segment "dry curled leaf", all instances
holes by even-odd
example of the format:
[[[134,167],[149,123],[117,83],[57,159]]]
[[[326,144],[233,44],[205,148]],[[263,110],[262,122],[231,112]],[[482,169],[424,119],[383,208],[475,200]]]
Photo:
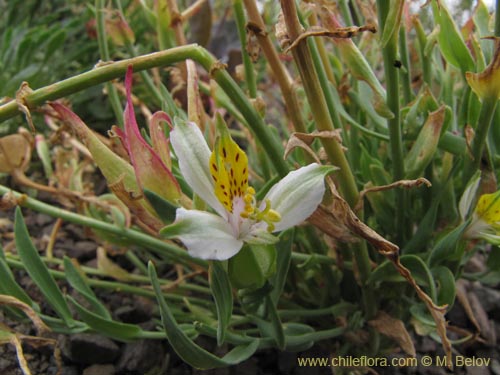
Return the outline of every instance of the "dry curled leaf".
[[[364,26],[356,26],[344,27],[332,29],[324,28],[326,27],[314,26],[310,27],[309,29],[301,33],[299,37],[294,40],[283,52],[288,53],[291,49],[295,48],[298,44],[309,37],[313,37],[322,36],[334,38],[344,39],[348,39],[356,36],[363,32],[368,31],[375,33],[377,28],[373,25],[366,25]]]
[[[359,219],[349,205],[340,195],[337,190],[332,178],[328,175],[325,179],[333,198],[333,202],[330,211],[331,217],[321,212],[324,208],[320,206],[320,215],[329,218],[329,223],[337,222],[329,229],[322,224],[317,227],[328,234],[334,234],[338,232],[337,227],[339,223],[353,233],[364,239],[373,246],[376,250],[390,261],[399,273],[412,286],[420,300],[424,303],[432,316],[436,326],[437,332],[441,339],[442,345],[447,357],[447,363],[452,366],[451,344],[447,337],[446,332],[447,323],[444,317],[447,306],[437,306],[432,300],[419,286],[411,274],[410,270],[403,266],[400,261],[399,254],[399,247],[393,243],[387,240]],[[294,136],[292,146],[288,145],[285,152],[285,156],[295,147],[301,147],[311,154],[317,160],[316,156],[309,147],[306,142]],[[412,186],[418,182],[402,182],[403,186],[407,185]],[[418,184],[426,183],[427,180],[420,180]]]
[[[426,187],[430,187],[433,185],[426,179],[421,177],[413,180],[400,180],[390,184],[386,185],[377,186],[373,186],[366,188],[360,192],[359,196],[359,200],[355,208],[356,212],[363,208],[363,199],[366,194],[376,192],[392,189],[398,187],[402,187],[407,189],[415,187],[419,187],[424,184]]]
[[[374,328],[375,330],[388,337],[389,337],[398,343],[402,350],[412,357],[416,356],[415,348],[411,338],[406,328],[404,323],[400,320],[392,317],[382,310],[378,312],[378,313],[375,319],[368,321],[368,324]]]
[[[33,91],[29,86],[28,82],[23,82],[20,87],[16,93],[16,102],[20,111],[24,114],[32,133],[36,132],[32,119],[31,113],[26,100],[26,96],[30,95]]]
[[[30,140],[26,134],[16,133],[18,134],[11,134],[0,138],[0,173],[12,173],[15,169],[24,171],[28,166],[31,156],[32,149]]]
[[[101,271],[106,275],[112,277],[117,280],[122,281],[130,281],[131,278],[129,272],[128,272],[108,258],[106,251],[103,247],[98,247],[97,252],[97,268]]]

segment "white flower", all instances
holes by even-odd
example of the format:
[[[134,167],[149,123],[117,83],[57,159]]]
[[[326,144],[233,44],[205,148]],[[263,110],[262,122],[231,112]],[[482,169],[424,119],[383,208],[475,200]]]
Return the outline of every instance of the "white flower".
[[[261,203],[257,204],[254,189],[248,185],[248,163],[247,156],[231,138],[226,126],[219,126],[220,135],[217,139],[212,153],[201,132],[195,123],[176,120],[176,124],[170,136],[172,146],[177,156],[181,173],[194,192],[213,208],[216,214],[197,210],[177,209],[175,222],[161,230],[161,234],[167,237],[180,239],[194,258],[226,260],[238,253],[244,243],[270,244],[278,240],[271,234],[297,225],[309,217],[321,202],[325,191],[324,176],[335,168],[314,163],[291,172],[269,190]]]

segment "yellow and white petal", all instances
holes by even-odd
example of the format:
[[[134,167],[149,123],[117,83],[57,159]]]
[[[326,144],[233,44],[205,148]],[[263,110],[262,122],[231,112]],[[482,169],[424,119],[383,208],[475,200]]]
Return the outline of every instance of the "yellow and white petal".
[[[325,191],[324,177],[329,173],[335,170],[335,167],[323,166],[313,163],[291,172],[275,185],[270,190],[262,202],[269,200],[271,208],[281,216],[280,220],[274,224],[273,232],[281,231],[299,224],[308,218],[316,209],[321,202]],[[264,210],[265,202],[261,206],[261,210]]]
[[[176,218],[174,223],[162,229],[159,234],[168,238],[179,238],[187,248],[190,255],[197,258],[216,260],[225,260],[230,258],[240,251],[243,245],[243,241],[236,238],[230,224],[225,220],[217,215],[202,211],[179,208],[176,212]]]
[[[482,195],[479,200],[476,207],[475,214],[478,218],[482,219],[485,222],[490,225],[497,226],[500,222],[500,190],[495,193]]]
[[[231,137],[226,125],[221,117],[217,117],[217,129],[219,134],[210,158],[210,170],[215,187],[215,194],[227,211],[232,213],[234,208],[233,206],[234,200],[238,197],[242,197],[246,192],[248,185],[248,160],[245,153]]]
[[[223,217],[227,219],[227,211],[219,201],[214,192],[214,183],[209,169],[210,151],[201,131],[195,123],[182,120],[178,118],[174,120],[175,124],[174,129],[170,134],[170,138],[172,146],[178,159],[181,172],[187,183],[193,190],[198,195],[218,213]]]

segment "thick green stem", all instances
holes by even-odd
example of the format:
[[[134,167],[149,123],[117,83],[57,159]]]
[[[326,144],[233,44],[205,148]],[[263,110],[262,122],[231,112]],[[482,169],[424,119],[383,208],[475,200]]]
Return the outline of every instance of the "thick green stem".
[[[395,65],[397,58],[397,38],[400,32],[395,32],[393,36],[382,50],[386,83],[386,88],[387,104],[394,117],[388,120],[388,124],[390,140],[390,152],[392,161],[393,177],[394,180],[400,180],[404,178],[404,158],[401,127],[400,120],[399,85],[399,74],[398,69]],[[396,190],[396,225],[399,241],[403,244],[407,227],[405,220],[406,204],[405,200],[406,192],[402,189]],[[389,8],[390,2],[383,0],[377,0],[378,16],[380,30],[384,30],[385,23]]]
[[[413,99],[414,95],[411,86],[410,63],[409,55],[407,45],[406,30],[404,26],[405,25],[401,25],[399,36],[399,46],[401,59],[401,63],[400,74],[402,85],[404,100],[405,104],[410,103]]]
[[[208,263],[202,259],[193,258],[182,248],[171,243],[168,243],[135,230],[124,228],[65,210],[39,201],[0,185],[0,194],[12,193],[20,205],[48,215],[54,217],[60,218],[66,221],[114,234],[127,239],[132,244],[145,247],[154,252],[172,257],[187,264],[193,263],[206,268],[208,267]]]
[[[96,0],[95,4],[96,18],[96,26],[98,38],[98,44],[100,53],[101,61],[107,62],[111,60],[108,47],[107,36],[105,26],[105,0]],[[120,125],[123,126],[123,108],[118,93],[116,89],[112,83],[106,83],[106,89],[108,93],[113,111]]]
[[[489,96],[484,98],[481,109],[471,148],[472,159],[467,157],[465,164],[464,177],[464,184],[468,182],[477,169],[479,169],[487,137],[490,127],[496,108],[498,100],[496,96]]]
[[[311,54],[306,40],[301,40],[292,50],[293,57],[299,71],[306,95],[318,130],[323,131],[332,131],[334,128],[328,108]],[[341,145],[336,139],[330,138],[322,138],[321,140],[327,154],[332,164],[340,168],[337,173],[339,188],[348,203],[353,206],[357,203],[359,195],[354,177],[344,153]],[[298,38],[302,30],[297,14],[294,1],[289,1],[281,0],[282,8],[289,37],[292,41]]]
[[[247,12],[249,24],[252,24],[254,34],[257,39],[268,64],[272,71],[281,91],[286,107],[287,113],[293,125],[294,129],[298,132],[306,132],[306,126],[293,82],[286,68],[281,61],[279,56],[271,39],[266,31],[266,26],[258,10],[255,0],[244,0],[245,8]]]
[[[144,297],[154,298],[156,296],[153,290],[140,287],[120,282],[95,279],[96,278],[89,278],[85,281],[91,286],[116,292],[128,293]],[[191,303],[206,307],[212,307],[214,303],[210,300],[206,300],[201,298],[171,293],[164,293],[165,298],[175,301],[182,302],[186,299]],[[25,266],[21,261],[7,257],[7,263],[12,267],[25,270]],[[67,278],[65,273],[57,270],[49,269],[49,272],[54,278],[63,280]]]
[[[254,70],[252,62],[247,52],[247,43],[246,39],[247,35],[245,29],[245,18],[242,0],[233,0],[233,8],[239,36],[241,45],[242,57],[244,66],[245,74],[245,82],[247,86],[249,96],[252,98],[256,98],[257,94],[257,89]]]
[[[124,76],[129,65],[133,66],[135,72],[155,67],[164,66],[188,59],[192,59],[202,65],[212,76],[226,93],[245,118],[249,126],[269,157],[273,161],[273,165],[280,176],[286,175],[290,169],[283,159],[283,146],[271,134],[267,126],[243,92],[223,67],[210,53],[200,46],[192,44],[119,61],[104,65],[87,72],[36,90],[22,98],[29,108],[33,108],[49,100],[54,100],[116,78]],[[12,101],[0,106],[0,122],[20,113],[16,102]]]

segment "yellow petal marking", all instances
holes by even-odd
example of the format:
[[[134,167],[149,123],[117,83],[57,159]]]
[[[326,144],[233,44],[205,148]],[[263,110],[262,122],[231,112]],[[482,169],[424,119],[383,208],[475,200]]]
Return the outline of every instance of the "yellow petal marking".
[[[493,225],[500,221],[500,192],[489,194],[485,194],[481,196],[476,207],[476,214],[481,218],[488,224]]]
[[[227,132],[224,132],[217,140],[213,151],[210,158],[210,171],[215,184],[215,194],[219,200],[229,212],[233,212],[233,201],[235,197],[242,197],[247,193],[248,183],[248,160],[246,155],[242,149],[233,141]]]

